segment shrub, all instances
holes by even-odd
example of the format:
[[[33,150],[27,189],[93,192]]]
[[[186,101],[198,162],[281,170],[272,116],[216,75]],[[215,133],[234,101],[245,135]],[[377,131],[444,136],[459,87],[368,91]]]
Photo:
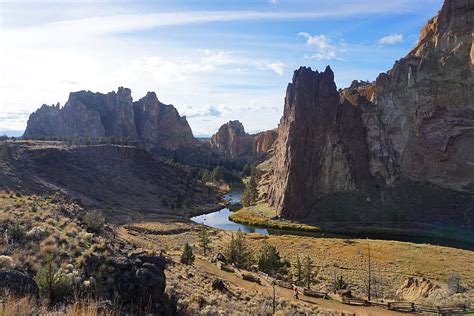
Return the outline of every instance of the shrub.
[[[84,217],[84,222],[89,230],[92,232],[100,232],[102,229],[105,221],[104,218],[100,212],[101,211],[94,210],[96,211],[91,211],[87,213]]]
[[[36,226],[26,233],[26,237],[29,239],[38,241],[43,239],[49,235],[49,234],[48,230],[44,227],[38,226]]]
[[[193,254],[192,247],[187,243],[186,243],[183,248],[183,251],[181,257],[181,263],[185,264],[189,264],[188,265],[193,263],[195,259],[195,255]]]
[[[10,223],[8,227],[8,234],[12,241],[17,242],[21,242],[25,239],[26,235],[25,229],[21,224],[17,223]]]
[[[38,208],[38,204],[37,201],[32,201],[31,204],[31,210],[32,212],[36,212]]]
[[[342,290],[347,289],[348,285],[346,281],[344,280],[342,274],[340,277],[335,279],[334,282],[334,291]]]
[[[0,258],[0,270],[11,270],[14,264],[13,260],[11,257],[3,255],[1,255]]]
[[[452,273],[448,276],[448,280],[447,282],[449,289],[453,291],[455,293],[459,293],[463,291],[463,289],[461,285],[461,277],[459,273]]]
[[[72,293],[72,280],[61,270],[57,266],[53,261],[52,258],[49,258],[44,266],[38,272],[35,279],[39,287],[41,297],[47,299],[51,305],[55,304],[55,303],[64,299]]]
[[[0,151],[0,159],[5,160],[5,161],[11,159],[12,157],[11,149],[8,143],[6,143],[6,142],[2,144]]]

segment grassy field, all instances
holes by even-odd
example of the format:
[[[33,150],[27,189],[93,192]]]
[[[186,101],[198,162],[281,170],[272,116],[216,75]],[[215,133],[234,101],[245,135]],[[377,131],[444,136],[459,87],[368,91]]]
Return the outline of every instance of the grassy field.
[[[263,227],[281,230],[287,230],[308,233],[322,233],[345,234],[350,236],[365,235],[363,234],[372,235],[382,238],[385,234],[387,237],[399,235],[405,236],[422,237],[451,240],[474,244],[474,232],[457,228],[443,227],[428,224],[412,223],[404,223],[398,224],[373,222],[375,223],[355,222],[326,222],[315,225],[284,219],[277,219],[275,212],[266,202],[253,206],[242,208],[236,211],[229,217],[232,221],[246,225]]]

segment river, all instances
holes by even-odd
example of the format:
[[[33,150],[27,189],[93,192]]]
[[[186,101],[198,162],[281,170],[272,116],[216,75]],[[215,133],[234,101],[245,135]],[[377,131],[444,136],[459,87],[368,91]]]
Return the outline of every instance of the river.
[[[251,226],[233,222],[229,218],[233,211],[226,207],[220,210],[206,214],[193,217],[190,219],[194,222],[212,227],[230,231],[236,231],[240,230],[249,233],[259,233],[267,235],[293,235],[317,238],[341,238],[345,239],[352,238],[364,238],[388,240],[393,240],[423,244],[428,244],[444,246],[469,250],[474,250],[474,243],[428,237],[410,236],[399,234],[390,234],[390,235],[379,233],[353,234],[339,234],[323,232],[322,233],[308,232],[302,232],[287,230],[272,229],[268,228]],[[232,191],[224,195],[224,199],[230,202],[230,204],[235,204],[241,201],[242,191]]]

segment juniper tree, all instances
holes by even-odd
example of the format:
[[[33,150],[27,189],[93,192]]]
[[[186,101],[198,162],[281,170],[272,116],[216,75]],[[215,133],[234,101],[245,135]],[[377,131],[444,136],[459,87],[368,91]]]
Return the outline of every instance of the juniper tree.
[[[299,254],[298,256],[297,254],[296,260],[294,266],[294,274],[296,278],[296,283],[297,285],[301,285],[303,282],[303,269]]]
[[[185,243],[181,256],[181,263],[189,265],[193,263],[195,260],[195,255],[193,254],[192,247],[187,243]]]
[[[204,228],[200,231],[199,236],[199,244],[203,251],[205,257],[206,255],[207,257],[207,252],[211,250],[211,245],[210,247],[211,241],[209,237],[208,230],[207,228]]]
[[[226,254],[229,263],[233,264],[239,268],[247,268],[251,266],[252,260],[252,256],[247,244],[245,240],[244,234],[239,230],[236,235],[232,234],[231,239],[227,247]]]
[[[312,283],[313,283],[313,279],[314,267],[313,262],[310,256],[308,254],[304,259],[303,264],[303,268],[302,272],[303,276],[303,282],[305,286],[309,289]]]
[[[257,262],[259,270],[274,276],[276,273],[286,274],[288,269],[289,263],[288,261],[281,258],[279,253],[275,247],[271,245],[265,242],[260,249],[260,251]]]

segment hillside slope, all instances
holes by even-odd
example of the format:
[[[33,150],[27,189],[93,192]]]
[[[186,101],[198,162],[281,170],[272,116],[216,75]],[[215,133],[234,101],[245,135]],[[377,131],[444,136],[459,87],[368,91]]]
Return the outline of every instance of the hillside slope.
[[[213,192],[192,178],[187,170],[155,157],[144,149],[128,146],[105,145],[68,147],[60,142],[23,142],[9,143],[12,150],[11,159],[4,161],[0,160],[0,187],[11,190],[35,193],[59,192],[70,197],[79,199],[89,206],[106,209],[176,214],[181,215],[185,214],[184,204],[188,205],[188,210],[195,206],[211,205],[216,202]]]

